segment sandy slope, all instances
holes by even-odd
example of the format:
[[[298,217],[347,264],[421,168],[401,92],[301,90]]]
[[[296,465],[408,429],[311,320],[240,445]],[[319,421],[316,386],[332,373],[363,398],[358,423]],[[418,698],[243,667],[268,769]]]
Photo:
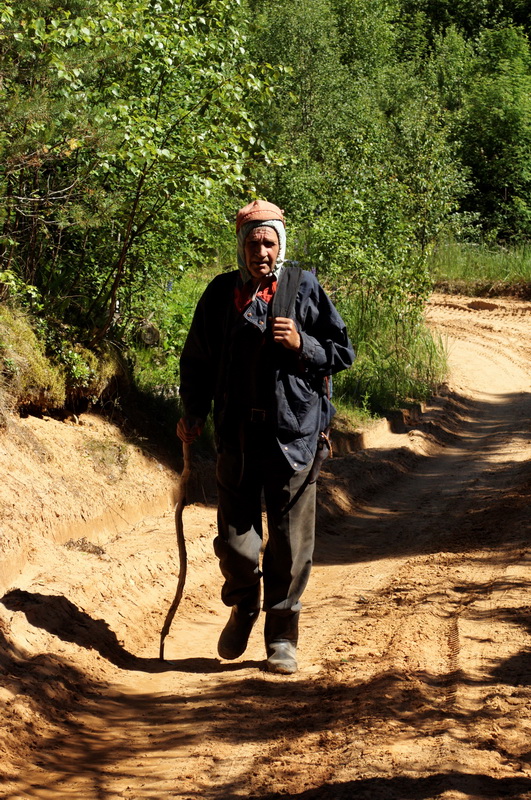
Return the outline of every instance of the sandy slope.
[[[186,593],[166,645],[167,662],[157,661],[158,634],[173,591],[176,561],[172,513],[144,518],[101,536],[92,552],[64,547],[41,534],[20,577],[12,579],[0,605],[3,723],[1,737],[2,798],[78,798],[82,800],[191,800],[197,798],[386,799],[531,798],[531,557],[528,553],[531,446],[531,305],[516,301],[434,297],[427,311],[430,322],[448,341],[452,377],[447,392],[419,414],[367,433],[365,449],[333,460],[321,480],[318,542],[313,575],[305,597],[298,675],[286,678],[262,672],[263,647],[258,626],[245,656],[232,664],[216,659],[216,642],[227,613],[218,600],[220,583],[211,549],[216,510],[208,502],[210,479],[202,463],[194,491],[199,501],[184,511],[190,563]],[[127,465],[110,483],[134,497],[134,486],[161,472],[150,460]],[[49,435],[58,423],[26,422],[43,447],[57,457]],[[73,459],[68,479],[81,470],[89,495],[95,480]],[[159,495],[172,477],[165,471]]]

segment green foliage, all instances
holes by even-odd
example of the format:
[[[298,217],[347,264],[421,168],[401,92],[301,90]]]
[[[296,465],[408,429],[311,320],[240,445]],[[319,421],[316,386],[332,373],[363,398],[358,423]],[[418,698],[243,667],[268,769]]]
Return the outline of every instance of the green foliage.
[[[81,398],[97,403],[108,390],[113,382],[119,382],[124,376],[125,372],[123,362],[116,349],[108,345],[99,348],[97,352],[92,351],[73,341],[72,332],[58,327],[53,328],[48,327],[45,338],[47,354],[54,364],[59,365],[64,375],[66,398],[68,404],[75,407]]]
[[[419,80],[412,68],[398,62],[392,18],[393,6],[388,3],[364,3],[359,7],[345,2],[323,0],[310,4],[301,0],[285,8],[275,1],[262,5],[263,21],[258,20],[256,38],[264,57],[291,67],[283,75],[284,97],[289,98],[281,110],[272,110],[274,142],[278,150],[289,149],[290,156],[257,178],[265,195],[274,197],[295,219],[295,258],[344,287],[368,286],[374,291],[393,294],[398,304],[425,296],[427,281],[423,261],[417,254],[426,251],[444,228],[450,226],[466,183],[455,158],[455,147],[448,139],[448,120],[438,107],[436,93]]]
[[[27,406],[42,410],[60,409],[67,404],[73,408],[81,397],[96,402],[104,395],[113,381],[122,377],[124,373],[123,365],[114,348],[106,347],[95,353],[72,341],[74,337],[65,325],[52,326],[31,318],[23,311],[13,306],[4,304],[0,308],[0,392],[3,396],[3,407]]]
[[[332,0],[331,5],[337,20],[337,25],[342,62],[347,66],[351,74],[356,74],[359,80],[372,80],[387,69],[391,70],[397,62],[396,48],[399,32],[393,23],[397,15],[399,4],[392,0],[358,0],[355,4],[348,0]]]
[[[273,198],[281,207],[301,220],[310,217],[327,204],[329,197],[338,188],[331,185],[334,171],[333,163],[344,132],[349,124],[342,93],[348,82],[348,72],[342,64],[337,31],[329,0],[301,0],[287,5],[279,0],[269,0],[261,4],[252,3],[253,20],[249,45],[253,58],[282,67],[277,77],[275,99],[261,98],[256,107],[256,113],[261,122],[260,132],[276,158],[262,168],[255,166],[252,175],[260,195]]]
[[[201,251],[205,238],[203,232],[225,194],[244,182],[244,163],[260,157],[264,150],[244,101],[249,94],[267,92],[268,86],[245,57],[244,38],[239,29],[238,5],[226,0],[197,4],[175,0],[104,0],[100,3],[82,0],[54,8],[45,4],[4,1],[0,10],[3,27],[0,43],[1,95],[8,111],[0,128],[2,154],[0,222],[4,229],[2,268],[17,274],[27,284],[38,286],[47,308],[88,329],[94,342],[100,340],[110,328],[124,282],[135,288],[151,276],[152,253],[157,253],[156,271],[172,272],[176,250],[186,259],[186,250]],[[187,222],[194,218],[198,224],[190,236]]]
[[[128,350],[135,386],[143,392],[176,399],[178,393],[179,371],[179,359],[186,336],[190,327],[197,302],[208,281],[214,275],[212,271],[205,270],[201,272],[181,272],[177,278],[158,287],[151,297],[149,324],[154,326],[160,334],[160,340],[154,345],[145,345],[139,336],[143,320],[137,317],[135,340]]]
[[[530,28],[531,18],[529,3],[524,0],[402,0],[398,3],[399,17],[399,27],[402,33],[403,41],[407,45],[408,37],[418,40],[422,36],[427,46],[433,46],[436,37],[451,27],[458,29],[468,38],[474,38],[486,28],[497,28],[510,21]]]
[[[462,158],[474,177],[473,188],[464,207],[478,212],[483,225],[493,239],[525,238],[531,234],[531,56],[528,37],[518,28],[506,28],[493,31],[485,31],[479,39],[477,60],[471,75],[470,86],[463,103],[462,126],[460,133]]]

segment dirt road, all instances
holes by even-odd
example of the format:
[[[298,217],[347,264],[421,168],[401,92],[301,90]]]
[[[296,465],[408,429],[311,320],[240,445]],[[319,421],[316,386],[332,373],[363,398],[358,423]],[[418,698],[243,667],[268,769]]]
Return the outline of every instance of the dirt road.
[[[248,652],[235,663],[218,661],[215,643],[227,615],[219,600],[220,581],[211,549],[216,510],[206,502],[185,509],[190,579],[166,646],[166,663],[158,662],[158,635],[172,592],[176,562],[172,515],[148,518],[100,546],[52,547],[34,560],[2,602],[3,672],[2,798],[90,800],[230,800],[234,798],[309,800],[401,800],[531,798],[531,556],[529,552],[531,476],[531,304],[508,300],[482,301],[436,296],[427,308],[430,324],[447,340],[451,370],[448,390],[422,411],[368,433],[365,449],[334,459],[323,477],[315,567],[304,598],[299,673],[287,678],[262,672],[264,654],[259,626],[253,633]]]

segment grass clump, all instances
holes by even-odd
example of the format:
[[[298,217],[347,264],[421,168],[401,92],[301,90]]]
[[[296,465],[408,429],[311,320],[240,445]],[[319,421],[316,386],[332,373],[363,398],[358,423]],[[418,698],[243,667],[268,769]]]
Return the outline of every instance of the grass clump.
[[[115,348],[107,344],[96,353],[80,345],[64,341],[62,347],[56,354],[55,358],[62,366],[65,376],[66,396],[67,404],[75,408],[81,400],[96,403],[105,394],[113,380],[118,380],[125,376],[123,364],[118,352]]]
[[[443,383],[447,370],[447,360],[443,342],[429,331],[423,319],[421,306],[417,303],[398,309],[379,296],[369,297],[354,296],[340,300],[337,304],[349,332],[356,354],[356,359],[352,368],[334,377],[334,394],[339,404],[354,406],[366,415],[377,414],[418,401],[427,399]]]
[[[16,307],[5,304],[0,307],[0,415],[18,408],[38,412],[63,409],[67,407],[76,409],[81,399],[86,403],[97,402],[108,389],[113,379],[123,378],[124,368],[116,348],[105,345],[98,354],[73,341],[66,326],[54,326],[42,320],[33,320],[26,312]]]
[[[456,282],[468,284],[475,290],[481,286],[520,286],[527,283],[531,288],[531,245],[525,243],[511,246],[505,246],[498,244],[489,245],[484,243],[458,242],[450,240],[439,244],[430,257],[429,267],[434,282]]]
[[[73,550],[99,556],[103,556],[107,554],[103,547],[96,545],[86,539],[86,537],[81,537],[80,539],[76,540],[71,539],[66,542],[64,546],[66,549]]]
[[[16,406],[60,407],[64,406],[66,395],[66,384],[64,371],[59,365],[54,365],[46,355],[44,343],[37,337],[29,317],[20,310],[4,305],[0,309],[0,390],[5,408],[12,408]]]

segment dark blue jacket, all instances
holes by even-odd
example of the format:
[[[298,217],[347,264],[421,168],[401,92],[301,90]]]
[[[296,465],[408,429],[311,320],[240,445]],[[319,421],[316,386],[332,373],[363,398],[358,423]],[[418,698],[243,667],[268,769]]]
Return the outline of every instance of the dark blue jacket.
[[[271,395],[261,405],[273,419],[272,427],[280,448],[295,471],[302,471],[315,457],[319,432],[327,427],[335,411],[323,388],[323,378],[350,367],[355,356],[342,319],[315,277],[304,270],[299,284],[294,316],[302,341],[302,350],[296,353],[272,342],[268,347],[267,363],[271,365]],[[234,289],[241,279],[238,271],[218,275],[207,287],[197,306],[180,361],[180,391],[186,416],[206,419],[214,402],[214,421],[219,447],[232,444],[234,448],[238,435],[233,421],[246,413],[241,376],[247,376],[247,361],[254,359],[250,349],[248,357],[241,357],[243,341],[266,342],[271,311],[266,302],[260,297],[255,298],[241,315],[234,307]]]

